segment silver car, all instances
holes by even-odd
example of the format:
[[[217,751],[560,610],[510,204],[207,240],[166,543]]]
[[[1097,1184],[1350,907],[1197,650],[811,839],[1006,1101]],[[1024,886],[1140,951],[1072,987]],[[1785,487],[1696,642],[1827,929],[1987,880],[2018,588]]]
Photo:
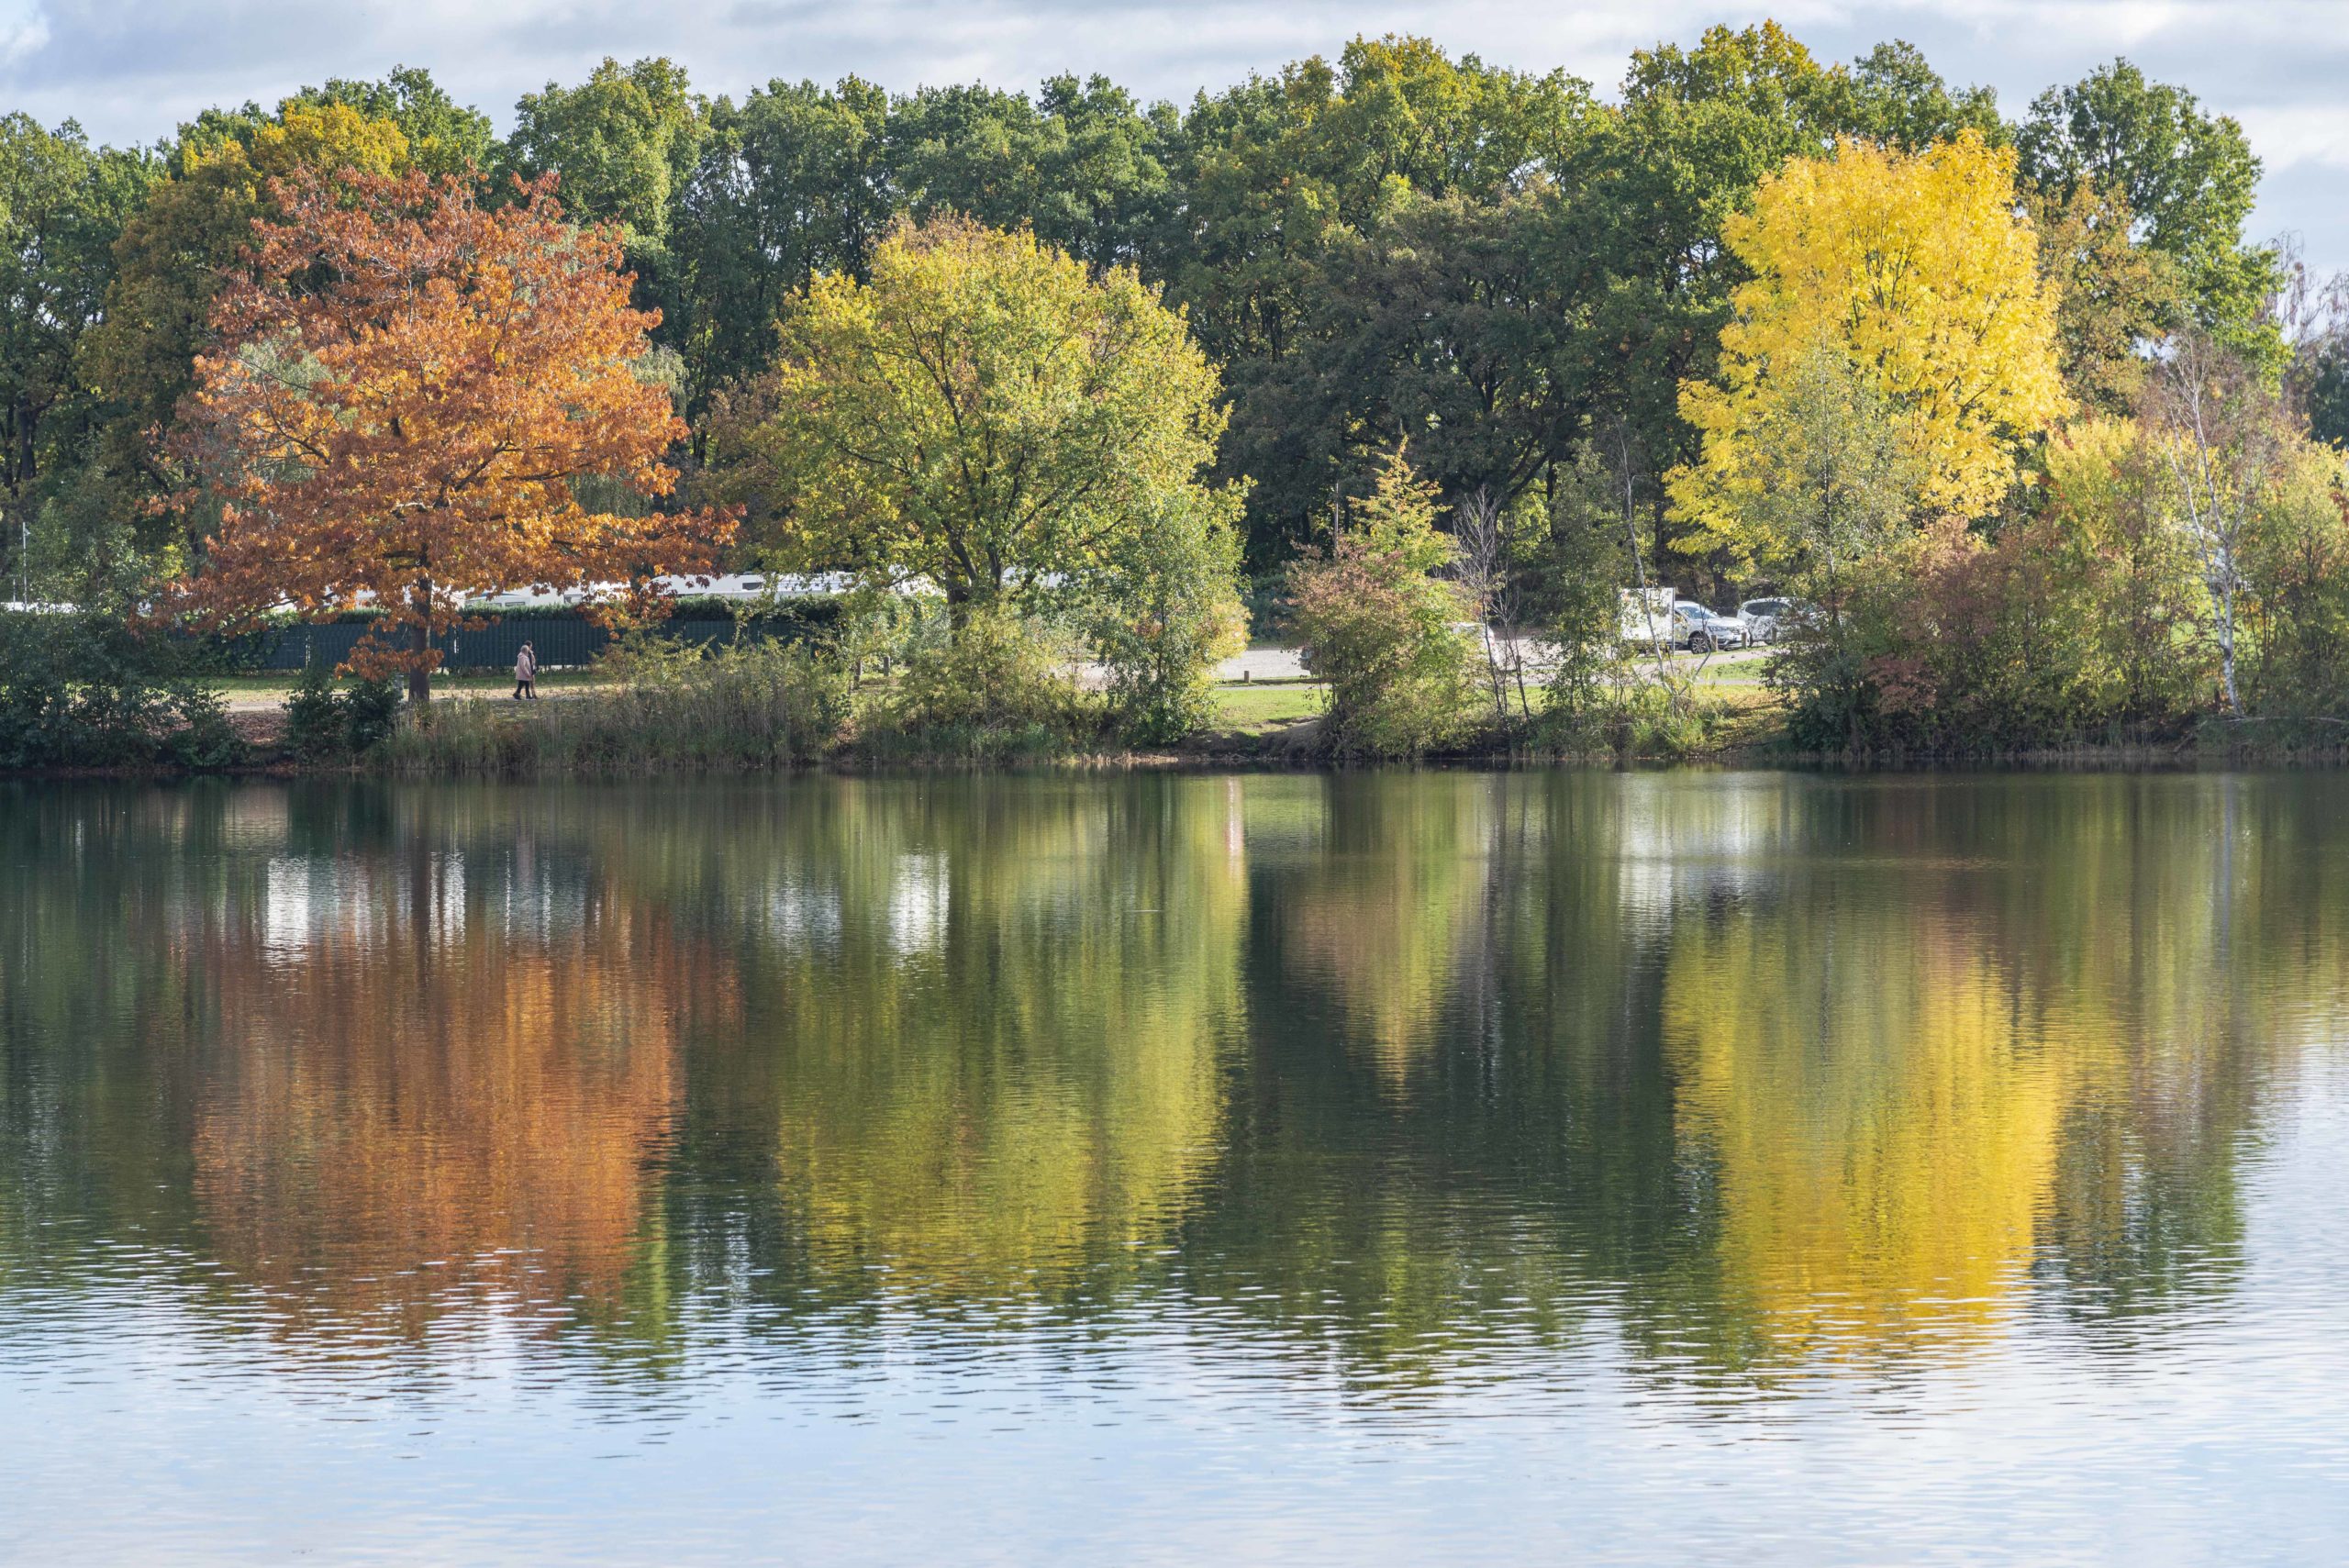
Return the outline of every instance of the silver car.
[[[1739,607],[1739,617],[1745,622],[1752,641],[1758,644],[1775,644],[1778,639],[1782,628],[1789,621],[1794,610],[1793,602],[1783,598],[1764,598],[1743,602]]]
[[[1674,606],[1675,641],[1693,652],[1709,653],[1719,650],[1746,646],[1749,635],[1746,623],[1739,617],[1723,616],[1692,601],[1679,601]]]

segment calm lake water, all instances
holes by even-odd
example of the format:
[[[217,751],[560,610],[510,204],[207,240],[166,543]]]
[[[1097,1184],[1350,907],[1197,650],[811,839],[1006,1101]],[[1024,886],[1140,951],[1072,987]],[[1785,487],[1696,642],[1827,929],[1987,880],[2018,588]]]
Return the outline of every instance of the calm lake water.
[[[1763,773],[831,779],[650,787],[19,787],[0,809],[0,1560],[87,1562],[311,1561],[952,1562],[2337,1561],[2349,1534],[2349,789],[2342,775],[1829,778]]]

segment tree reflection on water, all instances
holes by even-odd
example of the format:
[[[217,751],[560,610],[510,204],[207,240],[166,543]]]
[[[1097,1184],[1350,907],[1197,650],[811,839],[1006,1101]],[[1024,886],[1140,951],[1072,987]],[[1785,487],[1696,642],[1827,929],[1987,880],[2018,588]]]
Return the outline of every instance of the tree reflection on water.
[[[1134,1318],[1333,1355],[1363,1386],[1395,1393],[1603,1334],[1656,1379],[1765,1378],[1818,1364],[1909,1365],[1969,1352],[2037,1310],[2122,1336],[2232,1285],[2242,1249],[2237,1153],[2349,982],[2341,903],[2320,875],[2336,829],[2310,780],[2205,777],[1831,779],[1788,775],[1418,775],[837,779],[631,788],[282,785],[16,788],[0,824],[15,873],[0,904],[0,1292],[61,1292],[127,1265],[292,1347],[362,1354],[518,1331],[655,1368],[709,1333],[923,1318],[1114,1330]]]

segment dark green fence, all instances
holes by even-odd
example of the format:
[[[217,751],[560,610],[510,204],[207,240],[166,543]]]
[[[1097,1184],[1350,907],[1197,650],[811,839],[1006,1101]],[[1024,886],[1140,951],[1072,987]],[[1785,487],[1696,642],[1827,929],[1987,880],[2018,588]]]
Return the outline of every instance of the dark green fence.
[[[443,655],[443,668],[466,671],[511,669],[525,640],[532,644],[541,669],[587,664],[609,644],[611,632],[579,617],[535,618],[506,617],[476,629],[456,632],[435,640]],[[370,629],[363,622],[295,626],[270,634],[261,667],[273,670],[299,670],[313,659],[333,665],[343,662]],[[811,628],[802,620],[679,618],[663,624],[662,636],[688,643],[717,644],[740,638],[751,640],[796,639]]]

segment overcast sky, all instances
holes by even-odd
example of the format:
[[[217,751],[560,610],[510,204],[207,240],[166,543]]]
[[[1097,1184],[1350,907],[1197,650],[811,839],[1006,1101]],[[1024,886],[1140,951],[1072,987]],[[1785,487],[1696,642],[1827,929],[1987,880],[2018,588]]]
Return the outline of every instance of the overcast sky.
[[[1313,53],[1333,54],[1353,33],[1422,32],[1453,52],[1529,70],[1562,66],[1611,93],[1631,50],[1664,39],[1691,43],[1707,25],[1777,18],[1826,61],[1849,60],[1889,37],[1915,42],[1952,83],[1991,84],[2010,118],[2048,83],[2073,81],[2120,53],[2242,121],[2267,167],[2254,237],[2301,234],[2316,265],[2349,265],[2349,0],[1787,0],[1773,6],[1720,0],[1549,0],[1543,4],[1334,4],[1328,0],[705,0],[672,10],[642,0],[0,0],[0,106],[51,121],[72,115],[102,140],[154,141],[206,104],[275,99],[328,76],[375,77],[397,62],[426,66],[453,94],[508,126],[514,99],[551,80],[577,81],[601,58],[666,54],[685,63],[701,91],[737,94],[771,78],[832,80],[852,72],[893,88],[974,80],[1024,88],[1058,71],[1107,74],[1146,96],[1180,98]]]

